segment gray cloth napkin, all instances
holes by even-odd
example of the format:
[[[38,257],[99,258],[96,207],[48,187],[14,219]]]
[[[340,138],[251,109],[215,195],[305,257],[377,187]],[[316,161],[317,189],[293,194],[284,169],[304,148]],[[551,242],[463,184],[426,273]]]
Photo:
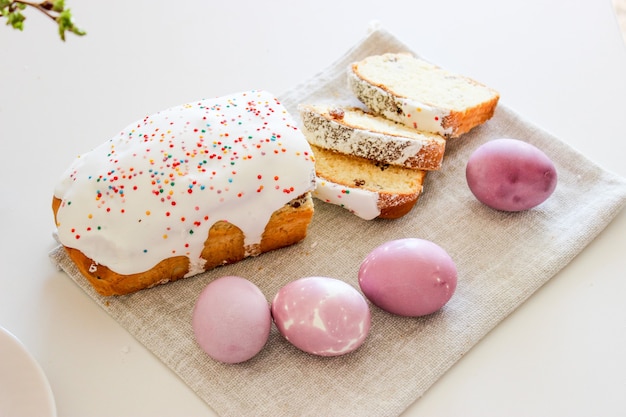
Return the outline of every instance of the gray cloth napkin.
[[[427,176],[423,195],[411,213],[401,219],[364,221],[340,208],[316,200],[316,211],[306,239],[298,244],[208,272],[201,275],[127,296],[104,298],[95,293],[59,247],[50,256],[89,296],[168,366],[221,416],[391,416],[399,414],[418,398],[469,349],[577,255],[610,222],[626,202],[626,180],[604,170],[556,138],[535,127],[501,104],[492,120],[458,139],[449,141],[443,168]],[[391,239],[417,237],[432,240],[447,250],[457,265],[459,282],[455,295],[441,311],[424,318],[401,318],[372,307],[372,327],[368,339],[356,352],[340,357],[324,358],[306,354],[287,343],[273,327],[268,343],[259,355],[244,364],[224,365],[211,360],[195,344],[191,327],[191,312],[197,296],[210,281],[225,274],[246,277],[258,285],[269,301],[284,284],[305,276],[327,276],[342,279],[358,288],[357,273],[360,263],[373,248]],[[469,154],[482,143],[498,137],[521,138],[539,147],[555,161],[560,179],[556,191],[547,202],[530,211],[515,213],[496,212],[477,202],[466,185],[464,171]],[[280,97],[295,117],[298,103],[326,101],[341,103],[354,101],[346,87],[345,68],[351,62],[372,54],[411,50],[382,28],[374,29],[334,64],[306,82]]]

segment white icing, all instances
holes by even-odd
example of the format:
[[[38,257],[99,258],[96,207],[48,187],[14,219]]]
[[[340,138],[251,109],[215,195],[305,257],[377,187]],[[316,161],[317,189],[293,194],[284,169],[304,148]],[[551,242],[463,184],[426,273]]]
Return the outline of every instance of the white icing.
[[[62,177],[53,194],[62,201],[57,214],[58,238],[63,245],[77,249],[93,260],[120,274],[128,274],[146,271],[164,259],[175,256],[187,256],[190,261],[190,275],[203,271],[204,262],[200,256],[210,228],[217,221],[228,221],[243,230],[247,250],[258,245],[271,214],[291,200],[313,189],[315,185],[315,172],[311,149],[289,114],[273,95],[263,91],[251,91],[223,97],[198,101],[165,110],[133,123],[107,142],[76,159]]]
[[[447,137],[453,133],[453,127],[443,128],[443,121],[450,115],[449,111],[442,110],[425,104],[418,101],[404,98],[398,98],[397,100],[401,105],[404,116],[398,116],[402,123],[413,128],[424,131],[437,133]]]
[[[372,191],[340,185],[322,178],[318,177],[316,181],[317,185],[312,195],[325,202],[341,206],[361,218],[367,220],[371,220],[379,216],[381,212],[378,206],[378,194]]]

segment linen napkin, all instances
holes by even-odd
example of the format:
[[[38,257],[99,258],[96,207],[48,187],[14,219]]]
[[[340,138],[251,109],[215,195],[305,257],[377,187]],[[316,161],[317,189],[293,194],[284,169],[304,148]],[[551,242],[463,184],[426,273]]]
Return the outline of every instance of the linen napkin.
[[[449,141],[442,170],[427,175],[424,192],[413,211],[401,219],[364,221],[338,207],[316,200],[316,211],[306,239],[296,245],[216,269],[200,275],[126,296],[103,298],[93,291],[60,247],[51,253],[51,257],[89,296],[158,357],[221,416],[396,416],[404,411],[477,342],[570,261],[605,228],[626,202],[626,180],[600,168],[564,143],[521,118],[501,103],[493,119],[460,138]],[[191,327],[191,313],[198,294],[211,280],[227,274],[245,277],[260,287],[269,302],[286,283],[305,276],[327,276],[341,279],[358,288],[357,273],[360,263],[371,250],[385,241],[407,237],[425,238],[440,245],[453,257],[458,270],[458,289],[448,304],[440,311],[423,318],[405,318],[392,315],[371,305],[372,325],[368,340],[356,351],[340,357],[326,358],[306,354],[286,342],[273,326],[268,344],[253,360],[237,365],[223,365],[206,356],[195,343]],[[492,210],[477,201],[466,186],[464,171],[469,154],[482,143],[500,137],[521,138],[539,147],[555,162],[560,179],[554,194],[543,204],[526,212],[508,213]],[[327,101],[346,103],[354,101],[346,86],[345,73],[347,65],[370,54],[412,50],[383,28],[373,28],[368,35],[328,68],[280,97],[282,103],[298,118],[297,104]]]

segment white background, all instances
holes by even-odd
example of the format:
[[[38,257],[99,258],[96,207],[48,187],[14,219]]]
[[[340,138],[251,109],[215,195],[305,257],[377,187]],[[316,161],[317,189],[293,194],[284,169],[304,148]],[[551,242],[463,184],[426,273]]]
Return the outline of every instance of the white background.
[[[0,25],[0,325],[15,334],[38,360],[50,381],[60,416],[208,416],[215,415],[191,390],[49,262],[47,252],[54,247],[50,203],[55,182],[74,157],[105,141],[129,123],[155,111],[192,100],[250,89],[265,89],[279,95],[327,66],[365,35],[368,24],[375,19],[428,60],[491,85],[501,93],[501,103],[573,146],[607,169],[625,176],[626,134],[626,50],[609,0],[527,1],[476,0],[408,1],[316,1],[301,4],[293,1],[107,1],[67,0],[78,24],[89,32],[85,38],[69,35],[66,43],[59,41],[54,24],[33,10],[29,12],[24,33]],[[626,212],[622,212],[588,248],[465,356],[404,414],[408,416],[626,416],[626,307],[623,300],[626,293]]]

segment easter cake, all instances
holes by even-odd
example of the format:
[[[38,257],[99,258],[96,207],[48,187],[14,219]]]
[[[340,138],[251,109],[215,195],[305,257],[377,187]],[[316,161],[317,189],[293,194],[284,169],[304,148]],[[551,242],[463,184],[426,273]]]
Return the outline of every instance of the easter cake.
[[[296,243],[304,238],[314,210],[311,193],[315,187],[314,158],[310,147],[288,112],[271,93],[263,91],[248,91],[223,97],[196,101],[162,111],[131,124],[108,141],[75,159],[56,185],[52,203],[58,239],[78,268],[98,293],[106,296],[125,294],[194,275],[215,267]]]

